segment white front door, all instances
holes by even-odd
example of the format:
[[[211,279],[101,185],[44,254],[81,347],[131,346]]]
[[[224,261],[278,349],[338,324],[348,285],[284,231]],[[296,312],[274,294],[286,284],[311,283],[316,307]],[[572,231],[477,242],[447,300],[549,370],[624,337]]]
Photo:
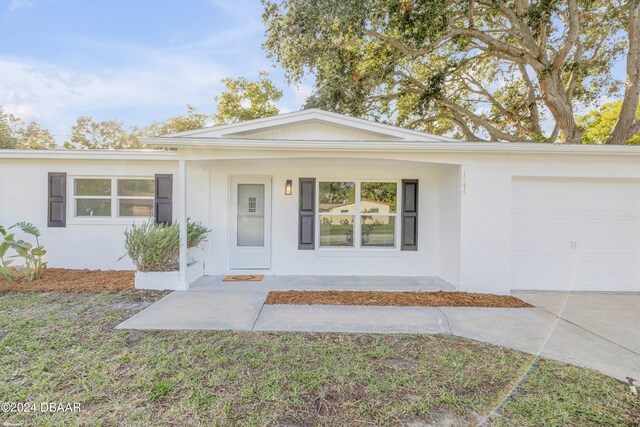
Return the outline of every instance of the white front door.
[[[271,178],[257,177],[233,177],[230,182],[230,192],[231,196],[230,205],[230,269],[270,269],[271,248]]]

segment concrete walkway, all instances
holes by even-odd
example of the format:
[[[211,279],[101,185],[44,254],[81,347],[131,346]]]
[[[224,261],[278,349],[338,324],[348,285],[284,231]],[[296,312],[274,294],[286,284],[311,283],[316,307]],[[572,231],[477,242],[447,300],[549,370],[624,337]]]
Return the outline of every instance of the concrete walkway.
[[[263,305],[268,291],[282,285],[285,289],[293,283],[300,285],[300,280],[291,279],[289,285],[276,281],[272,283],[201,284],[186,292],[174,292],[117,326],[118,329],[222,329],[270,331],[373,333],[446,333],[503,346],[594,369],[619,379],[629,376],[640,378],[640,294],[627,294],[579,293],[569,294],[545,292],[519,293],[515,295],[537,307],[530,309],[395,307]],[[335,281],[333,285],[340,289],[353,289],[355,282],[350,285],[343,278]],[[422,287],[437,287],[432,284],[414,282],[415,291]],[[387,290],[383,284],[372,281],[369,286],[379,286],[376,290]],[[326,282],[322,289],[328,289]]]

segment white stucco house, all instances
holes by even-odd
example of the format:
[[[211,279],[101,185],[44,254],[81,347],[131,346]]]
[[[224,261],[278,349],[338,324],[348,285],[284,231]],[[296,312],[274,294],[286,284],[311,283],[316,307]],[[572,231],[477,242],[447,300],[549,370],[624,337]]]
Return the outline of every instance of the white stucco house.
[[[61,150],[39,151],[0,150],[0,225],[29,220],[42,229],[50,267],[101,269],[132,269],[132,264],[124,258],[123,231],[134,222],[154,217],[159,221],[177,221],[183,227],[189,217],[213,229],[201,255],[203,274],[329,275],[438,276],[463,291],[503,294],[522,289],[555,290],[640,291],[640,146],[584,146],[524,143],[476,143],[460,141],[312,109],[262,119],[147,139],[147,145],[177,150],[95,151]],[[181,288],[188,288],[186,248],[181,250]]]

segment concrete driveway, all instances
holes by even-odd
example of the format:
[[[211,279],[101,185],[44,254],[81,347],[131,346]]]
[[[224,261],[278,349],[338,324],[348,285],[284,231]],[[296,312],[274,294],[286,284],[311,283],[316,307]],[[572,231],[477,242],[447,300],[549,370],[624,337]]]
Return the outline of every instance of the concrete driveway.
[[[228,329],[254,331],[338,332],[355,333],[445,333],[494,344],[594,369],[621,380],[627,376],[640,377],[640,294],[531,292],[513,294],[535,306],[531,309],[397,307],[263,305],[268,290],[252,284],[213,289],[202,288],[183,292],[174,292],[117,326],[118,329]]]

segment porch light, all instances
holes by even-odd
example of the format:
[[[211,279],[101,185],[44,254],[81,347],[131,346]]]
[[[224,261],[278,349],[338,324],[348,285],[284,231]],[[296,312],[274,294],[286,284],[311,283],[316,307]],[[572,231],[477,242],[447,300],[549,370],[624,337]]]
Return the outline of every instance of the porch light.
[[[287,180],[285,186],[285,195],[291,195],[292,193],[292,180]]]

